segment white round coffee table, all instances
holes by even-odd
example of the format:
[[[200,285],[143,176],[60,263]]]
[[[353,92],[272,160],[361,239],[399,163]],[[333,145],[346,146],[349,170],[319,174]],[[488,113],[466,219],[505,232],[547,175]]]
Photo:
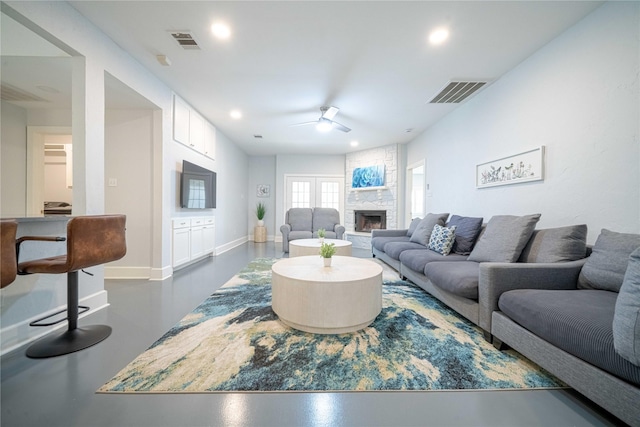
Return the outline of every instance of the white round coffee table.
[[[289,258],[293,257],[313,255],[319,255],[320,247],[320,240],[317,238],[312,238],[310,239],[303,239],[293,240],[289,242]],[[333,243],[336,248],[336,255],[347,256],[351,256],[352,252],[352,242],[347,240],[335,239],[324,239],[324,243]]]
[[[382,310],[382,267],[375,262],[365,259],[341,256],[333,256],[331,267],[324,267],[323,260],[319,255],[281,259],[272,266],[272,308],[282,322],[295,329],[318,334],[337,334],[357,331],[371,324]]]

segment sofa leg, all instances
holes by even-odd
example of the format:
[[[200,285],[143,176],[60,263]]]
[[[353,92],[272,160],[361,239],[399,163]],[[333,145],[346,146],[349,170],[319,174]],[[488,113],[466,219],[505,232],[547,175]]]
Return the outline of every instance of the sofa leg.
[[[483,330],[483,336],[486,341],[490,343],[492,343],[492,340],[493,338],[490,332],[485,330]]]
[[[507,350],[509,347],[499,339],[498,338],[494,336],[493,339],[493,346],[497,349],[501,351]]]

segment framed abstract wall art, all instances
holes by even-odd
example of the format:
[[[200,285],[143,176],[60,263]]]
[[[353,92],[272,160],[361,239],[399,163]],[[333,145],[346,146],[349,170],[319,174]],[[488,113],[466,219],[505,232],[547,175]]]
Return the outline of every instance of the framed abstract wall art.
[[[476,188],[481,188],[535,181],[540,181],[544,179],[544,165],[545,147],[541,146],[534,149],[510,156],[476,165]]]
[[[270,185],[266,185],[260,184],[257,187],[256,192],[256,196],[262,198],[266,198],[270,197]]]
[[[373,165],[375,166],[370,166],[355,168],[352,175],[352,189],[371,189],[384,186],[385,182],[385,165]]]

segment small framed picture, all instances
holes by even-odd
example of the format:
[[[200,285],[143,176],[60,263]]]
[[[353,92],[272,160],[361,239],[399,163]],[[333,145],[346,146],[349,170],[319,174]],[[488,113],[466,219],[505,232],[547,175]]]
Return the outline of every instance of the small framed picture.
[[[270,197],[270,185],[266,185],[260,184],[258,186],[257,184],[257,189],[256,193],[257,197],[266,198]]]

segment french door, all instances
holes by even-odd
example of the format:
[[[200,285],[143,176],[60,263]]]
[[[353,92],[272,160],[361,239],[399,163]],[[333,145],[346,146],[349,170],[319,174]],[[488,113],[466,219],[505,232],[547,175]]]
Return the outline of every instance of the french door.
[[[286,187],[285,211],[293,207],[312,208],[317,207],[336,208],[340,214],[341,219],[345,217],[343,216],[344,202],[344,177],[336,176],[306,176],[302,175],[294,176],[285,176]]]

